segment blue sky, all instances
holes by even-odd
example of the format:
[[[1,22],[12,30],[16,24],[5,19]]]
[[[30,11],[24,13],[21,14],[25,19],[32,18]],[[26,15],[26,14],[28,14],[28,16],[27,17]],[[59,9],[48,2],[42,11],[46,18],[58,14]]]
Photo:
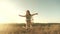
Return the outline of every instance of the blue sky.
[[[11,22],[24,23],[25,22],[25,18],[24,17],[20,17],[18,16],[19,14],[24,15],[25,15],[26,10],[30,10],[31,13],[37,13],[39,14],[33,17],[34,18],[34,22],[43,23],[47,23],[52,22],[50,23],[55,22],[56,22],[60,23],[60,0],[2,0],[0,1],[0,5],[1,9],[0,7],[1,10],[0,11],[3,11],[1,12],[0,13],[0,21],[2,22]],[[3,13],[4,11],[5,13]],[[6,13],[6,12],[7,12],[8,13]],[[2,15],[4,16],[1,16]],[[1,19],[2,19],[3,20],[1,20]],[[22,20],[21,21],[21,19],[22,19]]]

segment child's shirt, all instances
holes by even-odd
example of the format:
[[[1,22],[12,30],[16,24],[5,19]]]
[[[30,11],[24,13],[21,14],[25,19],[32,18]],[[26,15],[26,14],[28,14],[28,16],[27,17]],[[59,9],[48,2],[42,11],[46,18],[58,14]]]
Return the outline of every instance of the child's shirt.
[[[31,17],[31,15],[27,15],[26,18],[26,20],[31,20],[32,15]]]

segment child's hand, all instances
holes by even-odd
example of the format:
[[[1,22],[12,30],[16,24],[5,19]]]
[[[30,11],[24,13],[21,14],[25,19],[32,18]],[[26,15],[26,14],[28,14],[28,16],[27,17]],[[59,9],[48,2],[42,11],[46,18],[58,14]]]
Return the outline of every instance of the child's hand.
[[[38,15],[38,13],[35,14]]]
[[[19,16],[21,16],[20,14]]]

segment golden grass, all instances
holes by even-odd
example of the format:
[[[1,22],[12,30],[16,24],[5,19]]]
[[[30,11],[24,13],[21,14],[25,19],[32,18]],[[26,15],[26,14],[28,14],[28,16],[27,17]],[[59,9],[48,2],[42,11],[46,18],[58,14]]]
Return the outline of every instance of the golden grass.
[[[45,23],[46,24],[40,23],[36,23],[31,25],[33,26],[32,29],[28,30],[27,30],[24,28],[22,27],[26,25],[24,24],[9,24],[7,25],[8,24],[3,25],[5,24],[0,25],[0,34],[60,34],[60,23],[47,23],[49,24]]]

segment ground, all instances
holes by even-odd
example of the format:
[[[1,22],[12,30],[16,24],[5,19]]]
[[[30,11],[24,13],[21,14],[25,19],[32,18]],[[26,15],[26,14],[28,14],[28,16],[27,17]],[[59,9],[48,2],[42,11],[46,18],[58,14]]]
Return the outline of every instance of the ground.
[[[60,23],[35,23],[31,25],[33,26],[32,29],[26,29],[22,27],[25,26],[25,24],[0,24],[0,34],[60,34]]]

